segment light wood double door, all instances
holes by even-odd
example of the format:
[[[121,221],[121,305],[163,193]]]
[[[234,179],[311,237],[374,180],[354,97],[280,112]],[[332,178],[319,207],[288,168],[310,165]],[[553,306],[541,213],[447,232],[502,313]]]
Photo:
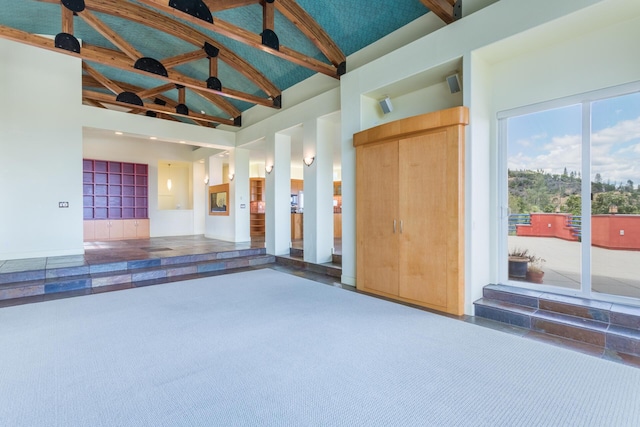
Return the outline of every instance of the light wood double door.
[[[356,146],[357,220],[357,287],[362,290],[456,314],[463,313],[463,182],[464,152],[460,136],[460,126],[439,128],[411,137]]]

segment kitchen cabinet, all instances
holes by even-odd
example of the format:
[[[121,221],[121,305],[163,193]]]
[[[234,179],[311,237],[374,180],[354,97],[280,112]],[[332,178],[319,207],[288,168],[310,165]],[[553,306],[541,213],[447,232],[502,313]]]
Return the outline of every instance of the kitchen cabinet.
[[[463,314],[464,286],[464,127],[468,122],[468,110],[464,106],[409,118],[354,134],[354,145],[356,149],[356,224],[357,264],[356,281],[357,289],[457,315]]]

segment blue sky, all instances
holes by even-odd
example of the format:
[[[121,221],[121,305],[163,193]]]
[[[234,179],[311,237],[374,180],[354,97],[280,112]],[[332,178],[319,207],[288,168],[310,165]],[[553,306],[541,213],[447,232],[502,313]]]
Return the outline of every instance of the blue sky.
[[[508,122],[508,169],[525,169],[534,170],[541,169],[554,174],[561,174],[566,166],[568,171],[581,171],[582,146],[581,127],[581,104],[510,118]],[[600,173],[604,181],[624,183],[631,179],[637,187],[640,182],[640,92],[602,100],[592,103],[592,180],[596,173]]]

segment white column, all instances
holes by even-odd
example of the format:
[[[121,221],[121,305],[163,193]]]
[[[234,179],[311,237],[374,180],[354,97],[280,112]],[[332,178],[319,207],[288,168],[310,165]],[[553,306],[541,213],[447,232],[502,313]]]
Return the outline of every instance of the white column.
[[[250,199],[249,176],[249,150],[236,148],[229,150],[230,198],[229,204],[232,208],[230,213],[235,219],[235,242],[246,242],[251,240],[250,235]]]
[[[265,215],[266,229],[265,241],[267,253],[275,255],[288,255],[290,246],[291,238],[290,193],[291,136],[276,133],[276,135],[267,135],[267,152],[265,160],[266,169],[273,166],[271,172],[265,174],[266,188],[266,211]]]
[[[315,119],[304,123],[303,158],[316,157],[310,167],[304,164],[304,196],[305,200],[304,211],[304,261],[316,264],[331,262],[333,250],[334,235],[333,226],[333,167],[332,124],[322,119]]]
[[[206,233],[206,225],[208,189],[208,183],[203,182],[206,175],[207,177],[206,165],[197,161],[193,163],[192,179],[193,185],[193,219],[194,229],[193,233],[197,235]]]

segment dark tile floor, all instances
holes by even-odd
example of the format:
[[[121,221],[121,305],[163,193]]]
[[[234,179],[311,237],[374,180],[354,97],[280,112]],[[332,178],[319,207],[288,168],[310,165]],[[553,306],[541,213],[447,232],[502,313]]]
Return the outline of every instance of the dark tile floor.
[[[135,240],[85,243],[85,254],[81,255],[13,260],[0,260],[0,274],[44,269],[75,268],[99,264],[137,260],[145,260],[168,257],[264,247],[264,239],[259,239],[244,243],[233,243],[204,238],[203,236],[178,236]],[[597,357],[622,363],[640,368],[640,358],[631,356],[625,357],[605,351],[601,347],[593,346],[575,341],[543,334],[526,329],[472,316],[451,316],[413,305],[405,304],[420,309],[525,338],[532,339],[591,355]],[[78,296],[101,292],[105,292],[211,276],[230,273],[228,270],[203,273],[177,277],[171,277],[132,284],[128,283],[89,289],[19,298],[10,300],[0,301],[0,308],[10,306]],[[358,292],[354,287],[340,283],[339,278],[312,271],[307,268],[281,263],[276,263],[265,266],[247,267],[234,270],[234,272],[265,268],[269,268],[328,285]]]

